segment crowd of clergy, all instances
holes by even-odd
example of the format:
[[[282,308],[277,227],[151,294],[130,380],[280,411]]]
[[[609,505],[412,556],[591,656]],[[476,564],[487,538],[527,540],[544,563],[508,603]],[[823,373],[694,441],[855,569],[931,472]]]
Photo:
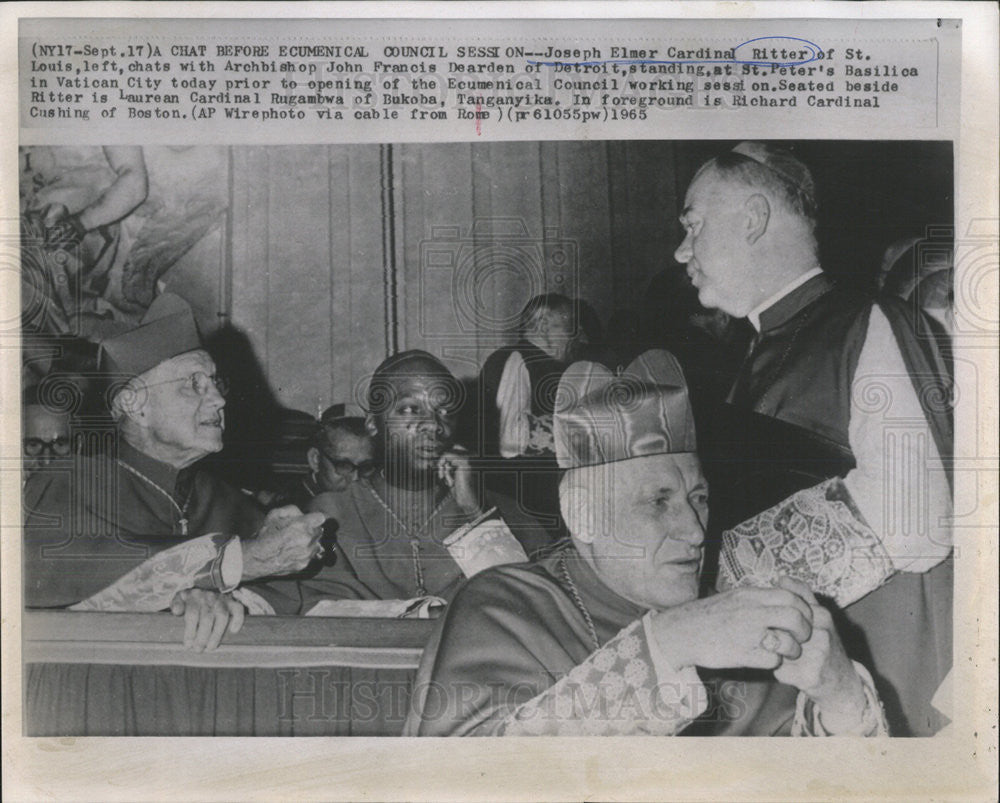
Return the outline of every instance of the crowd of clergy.
[[[946,331],[915,304],[857,293],[833,282],[818,263],[816,191],[808,167],[782,148],[748,141],[702,165],[686,192],[676,259],[686,270],[686,290],[701,304],[669,342],[588,338],[579,300],[552,293],[534,297],[524,307],[515,338],[484,361],[473,398],[440,358],[424,350],[401,351],[373,366],[358,415],[339,404],[303,424],[299,468],[266,487],[240,488],[206,458],[223,450],[228,390],[184,300],[164,291],[153,301],[140,324],[81,349],[75,366],[52,367],[85,380],[88,406],[107,415],[102,438],[83,439],[42,382],[23,393],[24,595],[28,607],[99,611],[168,611],[184,619],[186,647],[214,651],[247,617],[303,615],[336,601],[404,602],[403,611],[441,611],[417,675],[406,731],[409,735],[604,734],[931,735],[947,724],[952,617],[951,410],[941,399],[950,375]],[[867,402],[873,382],[886,389],[884,406]],[[904,420],[910,437],[893,439]]]

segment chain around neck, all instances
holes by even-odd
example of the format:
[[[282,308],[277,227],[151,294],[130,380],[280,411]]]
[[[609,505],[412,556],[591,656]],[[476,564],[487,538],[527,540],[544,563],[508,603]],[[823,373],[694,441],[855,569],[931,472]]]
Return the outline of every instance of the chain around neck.
[[[142,480],[164,496],[176,510],[179,516],[178,524],[180,528],[180,535],[188,535],[188,526],[187,511],[190,504],[194,489],[193,485],[182,505],[178,504],[172,494],[146,475],[119,458],[116,458],[116,462],[123,468]]]
[[[381,496],[370,481],[364,479],[365,484],[373,496],[391,518],[409,538],[415,582],[418,596],[425,596],[429,593],[426,587],[422,563],[420,557],[420,536],[440,511],[451,496],[451,491],[449,490],[418,528],[412,530],[406,525]]]
[[[408,536],[412,540],[417,540],[424,531],[441,510],[451,495],[450,489],[421,524],[415,530],[407,526],[380,494],[369,480],[363,480],[364,483],[376,500],[396,523]]]
[[[584,604],[578,589],[569,572],[566,553],[565,552],[558,558],[558,566],[560,575],[572,600],[584,618],[587,629],[595,650],[599,649],[601,646],[592,617]]]

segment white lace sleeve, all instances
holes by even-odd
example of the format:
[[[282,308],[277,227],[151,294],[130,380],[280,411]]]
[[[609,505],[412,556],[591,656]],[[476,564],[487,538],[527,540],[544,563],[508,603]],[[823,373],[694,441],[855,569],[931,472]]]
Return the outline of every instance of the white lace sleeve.
[[[804,692],[799,692],[796,703],[796,710],[792,726],[792,736],[811,736],[815,737],[835,735],[840,736],[884,737],[890,735],[884,710],[870,674],[863,665],[855,661],[853,665],[861,678],[866,701],[863,717],[856,727],[848,731],[832,734],[823,727],[820,712]]]
[[[861,598],[887,581],[895,571],[892,562],[874,531],[868,526],[838,477],[799,492],[724,533],[717,586],[722,591],[741,586],[771,586],[782,576],[790,576],[808,585],[814,592],[830,597],[842,608]]]
[[[240,538],[214,533],[191,539],[154,555],[107,587],[83,601],[72,606],[71,610],[153,612],[167,609],[176,593],[194,587],[214,589],[224,593],[234,590],[241,579],[243,560]]]

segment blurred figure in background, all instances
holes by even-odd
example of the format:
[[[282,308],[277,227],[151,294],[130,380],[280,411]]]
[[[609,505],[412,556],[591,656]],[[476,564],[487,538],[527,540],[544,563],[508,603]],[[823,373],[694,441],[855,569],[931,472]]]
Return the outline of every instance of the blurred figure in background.
[[[55,460],[68,457],[73,449],[69,414],[43,402],[37,386],[31,386],[25,390],[22,405],[23,459],[23,479],[26,480],[33,473],[48,466]]]
[[[578,335],[576,307],[573,301],[562,295],[553,293],[534,297],[528,301],[520,316],[519,339],[515,345],[501,348],[488,357],[481,372],[485,421],[484,450],[487,455],[508,458],[529,455],[554,455],[552,435],[552,416],[556,388],[569,359],[572,346]]]
[[[933,320],[941,333],[950,337],[954,329],[953,296],[954,276],[954,242],[950,239],[936,239],[928,237],[911,237],[892,243],[885,251],[878,278],[879,289],[882,294],[895,297],[911,303],[912,308],[920,310]]]
[[[558,505],[558,468],[555,462],[552,422],[556,392],[559,381],[574,351],[574,345],[581,335],[577,304],[566,296],[552,293],[533,297],[527,302],[520,316],[519,339],[515,345],[497,349],[485,362],[480,375],[481,408],[483,417],[481,435],[484,457],[493,458],[496,470],[490,472],[488,483],[501,493],[518,500],[526,512],[536,517],[555,538],[565,533]]]

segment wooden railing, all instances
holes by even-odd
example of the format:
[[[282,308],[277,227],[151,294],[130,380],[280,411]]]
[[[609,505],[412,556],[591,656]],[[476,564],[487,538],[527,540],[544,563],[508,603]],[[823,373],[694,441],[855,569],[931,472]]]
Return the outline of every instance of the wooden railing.
[[[334,666],[415,669],[434,622],[427,620],[301,617],[283,616],[247,617],[239,634],[227,633],[216,651],[197,653],[183,648],[184,619],[169,614],[25,611],[21,626],[24,634],[23,654],[25,663],[69,663],[229,667]]]
[[[238,634],[227,633],[217,650],[199,653],[183,648],[184,619],[166,614],[102,613],[34,610],[23,615],[25,679],[24,731],[31,736],[190,735],[398,735],[403,729],[417,664],[434,622],[427,620],[362,619],[305,617],[248,617]]]

